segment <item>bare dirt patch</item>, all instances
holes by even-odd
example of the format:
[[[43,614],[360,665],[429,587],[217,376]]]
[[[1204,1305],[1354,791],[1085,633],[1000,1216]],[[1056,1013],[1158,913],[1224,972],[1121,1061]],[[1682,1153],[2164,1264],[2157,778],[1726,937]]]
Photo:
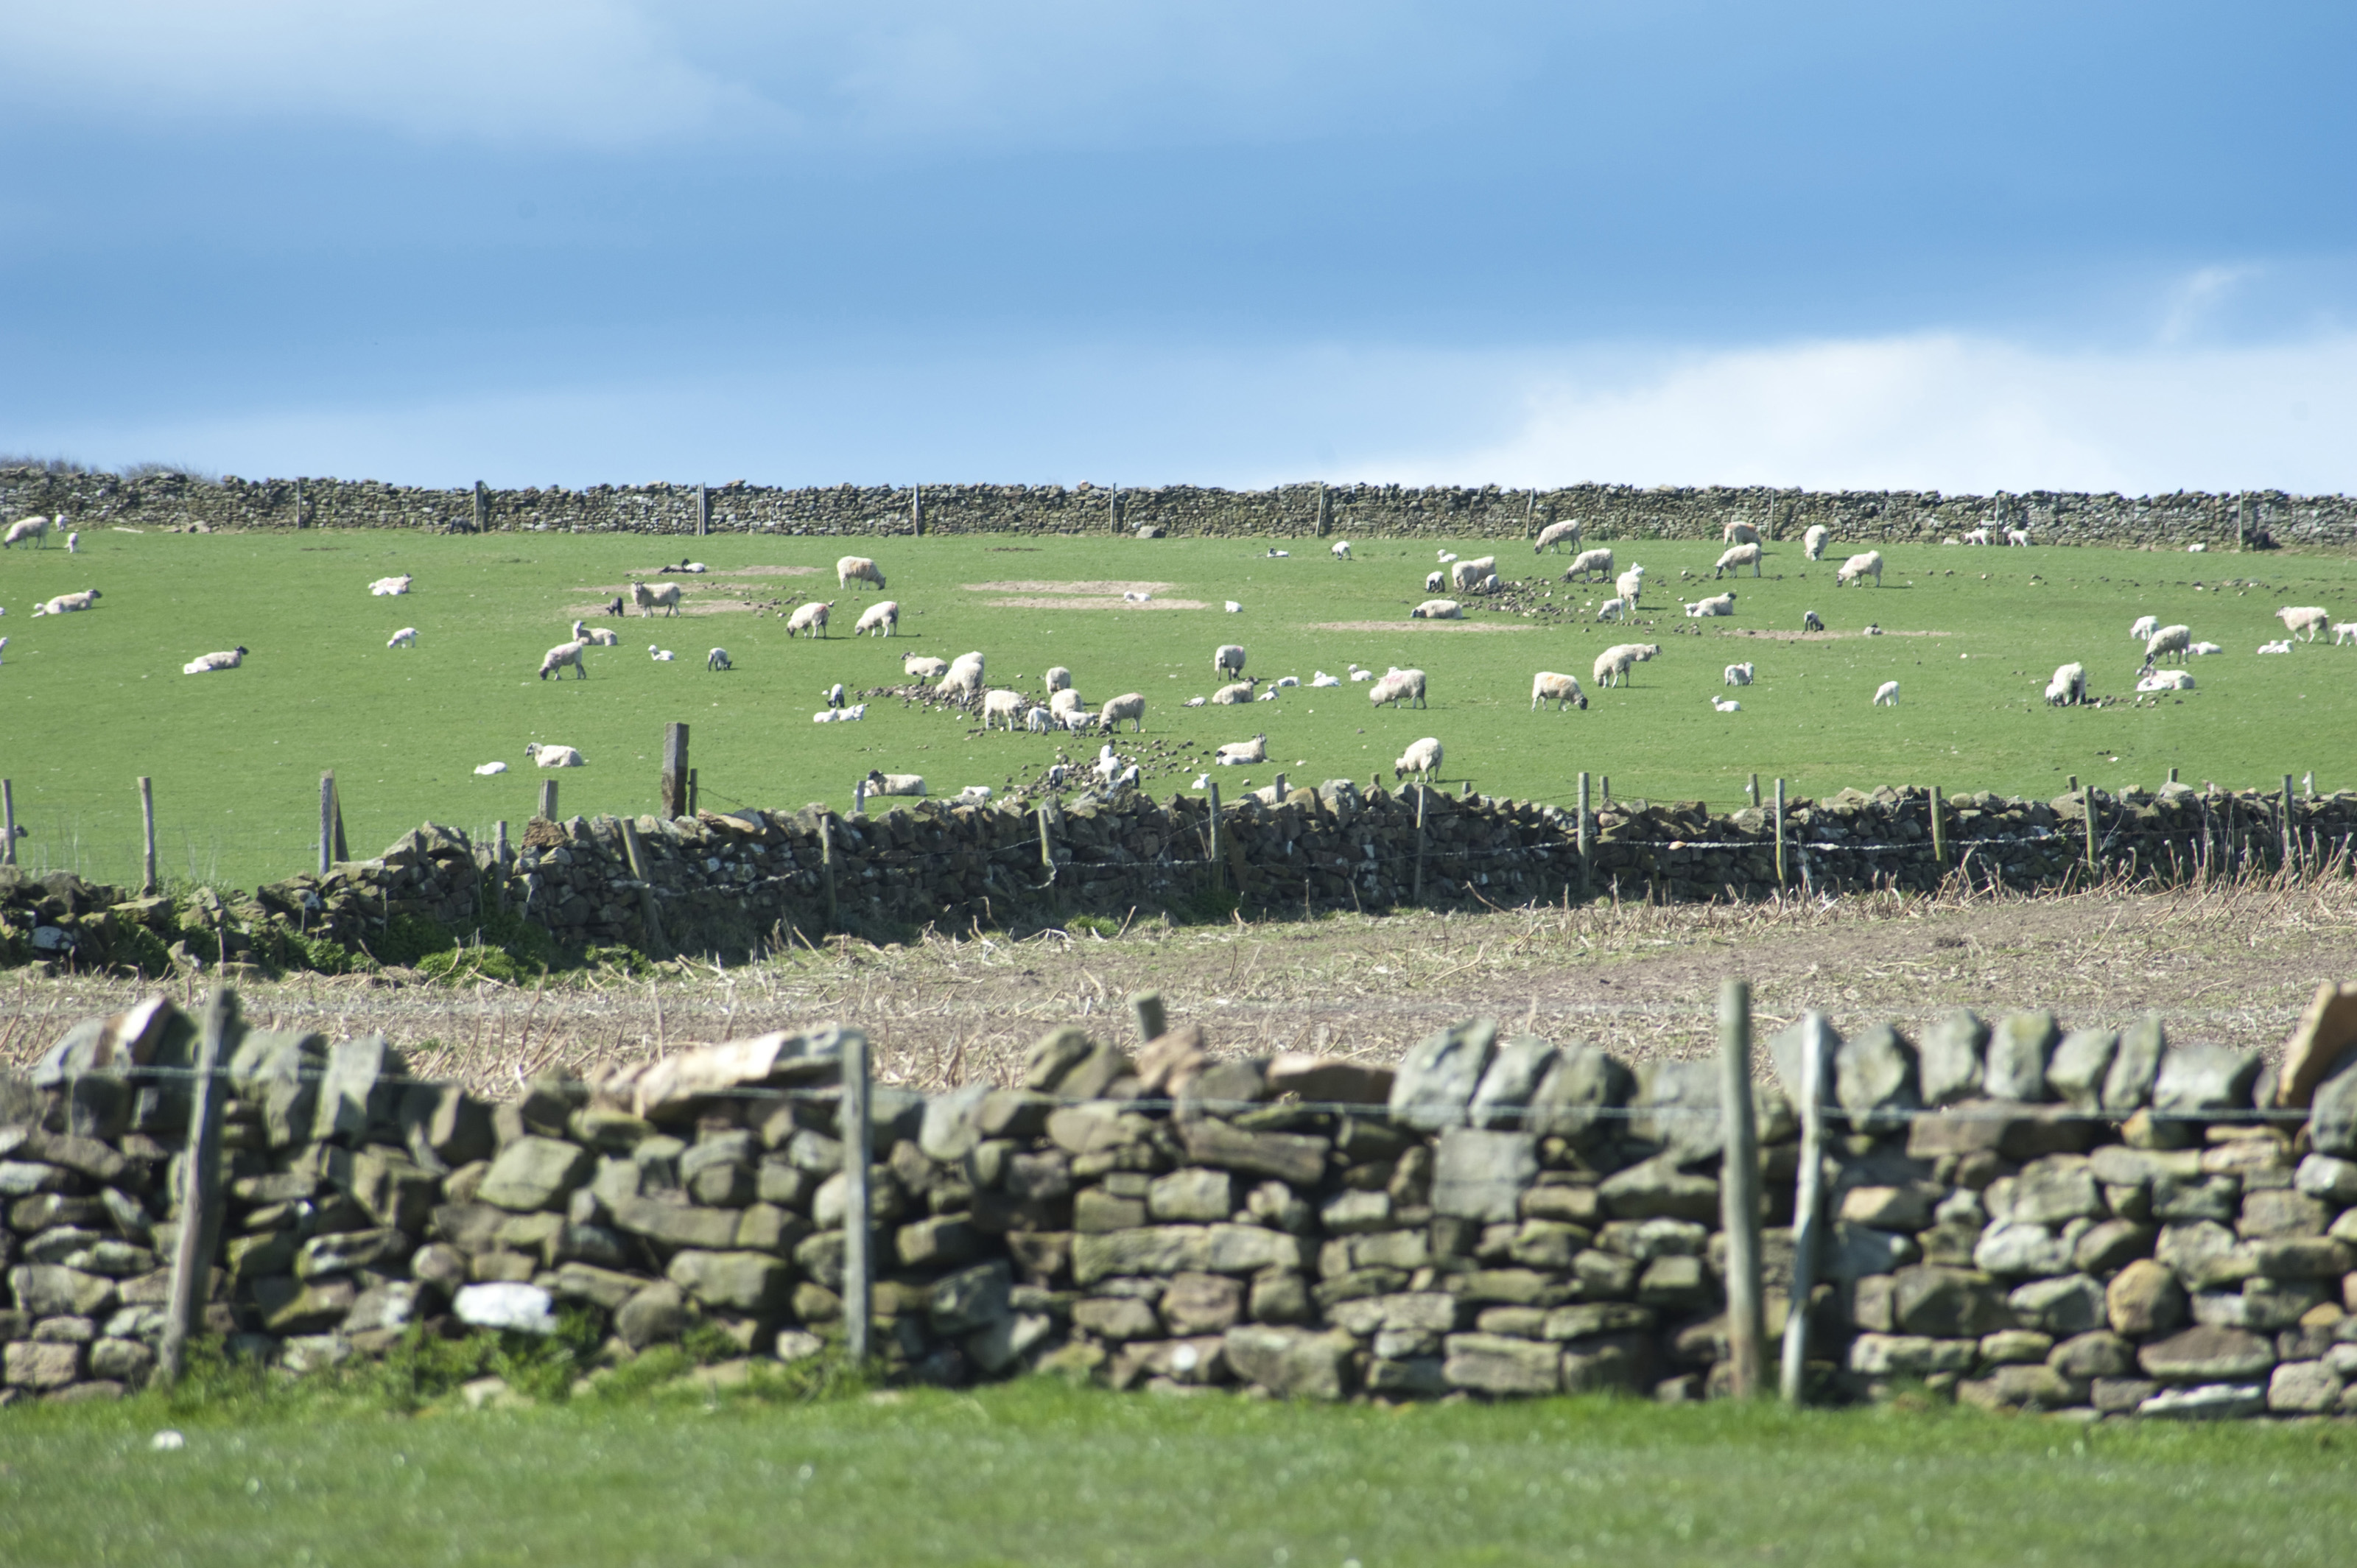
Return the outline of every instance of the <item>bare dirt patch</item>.
[[[689,597],[683,595],[678,611],[681,616],[694,617],[735,613],[770,607],[768,603],[737,597]],[[601,601],[592,604],[565,607],[561,614],[582,619],[606,616],[608,603]],[[626,605],[626,619],[644,619],[635,607]],[[662,612],[650,618],[660,621],[671,618]]]
[[[1105,610],[1194,610],[1207,607],[1204,602],[1190,599],[1156,597],[1142,603],[1110,597],[1017,596],[985,601],[989,607]]]
[[[1871,633],[1862,630],[1851,630],[1812,632],[1770,628],[1721,628],[1717,634],[1726,637],[1755,638],[1784,641],[1822,641],[1872,636],[1943,638],[1956,635],[1949,630],[1917,629],[1900,630],[1883,629]]]
[[[964,584],[960,586],[967,591],[1007,594],[1093,596],[1113,596],[1117,601],[1123,594],[1131,592],[1157,594],[1175,585],[1170,582],[1092,580],[1063,581],[1024,579]]]
[[[1387,632],[1404,630],[1437,630],[1448,629],[1477,632],[1518,632],[1536,629],[1531,627],[1501,625],[1471,620],[1437,620],[1416,619],[1395,621],[1357,620],[1313,623],[1311,629],[1369,632]]]
[[[709,575],[729,577],[765,576],[804,576],[820,575],[820,568],[808,566],[781,564],[759,564],[746,567],[715,570]]]

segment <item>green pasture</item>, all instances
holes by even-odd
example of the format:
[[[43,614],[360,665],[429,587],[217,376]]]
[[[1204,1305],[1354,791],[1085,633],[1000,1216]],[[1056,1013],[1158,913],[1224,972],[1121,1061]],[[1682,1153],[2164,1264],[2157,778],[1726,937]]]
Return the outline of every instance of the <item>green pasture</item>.
[[[1070,1390],[1036,1378],[963,1395],[930,1391],[795,1405],[690,1395],[501,1412],[173,1412],[153,1396],[113,1407],[17,1408],[0,1415],[0,1510],[11,1564],[386,1563],[1243,1564],[1278,1568],[1430,1568],[1451,1564],[1943,1563],[2345,1563],[2357,1522],[2346,1426],[2083,1426],[2046,1418],[1894,1411],[1817,1412],[1558,1400],[1497,1405],[1316,1407]],[[168,1426],[186,1444],[159,1453],[150,1439]]]
[[[576,746],[588,765],[559,773],[565,814],[653,809],[662,725],[687,721],[706,807],[849,805],[854,780],[872,768],[924,774],[933,793],[1034,780],[1056,757],[1093,757],[1097,738],[973,734],[967,723],[885,700],[860,725],[813,725],[823,689],[899,683],[902,654],[985,651],[991,684],[1039,693],[1049,665],[1066,664],[1092,704],[1132,690],[1146,695],[1147,783],[1159,795],[1188,787],[1219,743],[1268,734],[1270,766],[1222,771],[1227,784],[1372,777],[1423,735],[1446,744],[1444,779],[1495,794],[1569,803],[1578,770],[1610,776],[1615,795],[1737,802],[1749,772],[1806,795],[1889,783],[2053,795],[2072,774],[2111,789],[2183,778],[2250,787],[2314,771],[2319,790],[2357,786],[2357,647],[2300,646],[2289,657],[2255,657],[2281,604],[2319,604],[2357,620],[2357,561],[2309,555],[1887,545],[1884,586],[1841,589],[1793,543],[1770,548],[1764,579],[1741,578],[1733,619],[1686,620],[1678,603],[1708,593],[1714,544],[1612,541],[1620,564],[1648,566],[1647,610],[1627,628],[1593,622],[1608,587],[1561,585],[1566,557],[1496,541],[1501,573],[1577,607],[1568,618],[1472,612],[1465,623],[1410,623],[1436,549],[1402,541],[1358,541],[1347,564],[1310,539],[1271,559],[1265,542],[983,536],[873,541],[736,535],[698,540],[524,533],[471,537],[370,531],[175,535],[89,530],[81,554],[22,546],[0,556],[0,775],[14,779],[23,863],[119,881],[136,875],[138,775],[154,778],[164,875],[248,886],[305,867],[314,856],[319,772],[337,771],[354,854],[371,854],[424,819],[477,830],[530,816],[539,778],[522,755],[527,739]],[[744,611],[612,621],[622,645],[591,650],[587,680],[538,681],[540,655],[630,578],[686,551],[714,569],[683,582],[688,604],[833,597],[834,636],[790,641],[782,618]],[[2200,689],[2151,705],[2050,711],[2040,694],[2055,664],[2085,662],[2094,693],[2128,697],[2141,655],[2126,628],[2147,612],[2227,650],[2191,664]],[[874,591],[836,592],[832,563],[849,547],[877,556],[904,612],[897,639],[848,635]],[[1428,711],[1372,711],[1363,685],[1312,691],[1308,681],[1351,663],[1428,671]],[[1212,649],[1232,639],[1249,649],[1249,673],[1306,683],[1247,709],[1181,706],[1213,691]],[[1663,646],[1626,691],[1594,689],[1594,655],[1622,639]],[[1587,712],[1529,712],[1530,678],[1541,669],[1574,673],[1590,692]],[[242,670],[188,678],[179,666],[199,653],[242,644],[253,651]],[[37,601],[86,586],[103,590],[91,613],[32,619]],[[369,581],[406,571],[416,585],[404,598],[371,597]],[[1832,633],[1805,642],[1750,634],[1796,632],[1813,608]],[[1722,667],[1753,661],[1758,683],[1729,693]],[[1896,709],[1869,705],[1886,679],[1902,684]],[[731,651],[733,672],[704,668],[712,646]],[[414,650],[384,646],[402,626],[419,628]],[[1125,585],[1155,596],[1125,608]]]

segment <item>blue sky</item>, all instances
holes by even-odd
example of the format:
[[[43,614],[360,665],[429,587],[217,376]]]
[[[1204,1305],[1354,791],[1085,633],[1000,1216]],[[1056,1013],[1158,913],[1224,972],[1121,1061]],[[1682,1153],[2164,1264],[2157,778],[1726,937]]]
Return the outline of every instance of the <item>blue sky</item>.
[[[0,134],[0,450],[431,483],[1059,481],[1745,482],[1947,489],[2357,489],[2357,10],[2333,5],[1496,4],[636,4],[633,0],[0,1],[15,106]]]

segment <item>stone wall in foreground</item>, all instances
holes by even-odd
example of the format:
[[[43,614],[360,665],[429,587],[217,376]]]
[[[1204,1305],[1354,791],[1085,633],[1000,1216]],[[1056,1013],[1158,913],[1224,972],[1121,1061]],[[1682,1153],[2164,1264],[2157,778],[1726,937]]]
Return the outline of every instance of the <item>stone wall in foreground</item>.
[[[1216,1059],[1191,1026],[1131,1051],[1067,1027],[1034,1047],[1021,1086],[974,1085],[931,1099],[879,1086],[868,1160],[879,1268],[872,1310],[885,1374],[951,1385],[1039,1370],[1126,1388],[1252,1388],[1313,1400],[1603,1391],[1686,1401],[1723,1391],[1728,1379],[1718,1064],[1620,1061],[1471,1021],[1426,1038],[1395,1071],[1327,1058]],[[1918,1045],[1886,1025],[1833,1036],[1837,1105],[1823,1169],[1834,1218],[1809,1299],[1793,1302],[1797,1031],[1770,1043],[1771,1078],[1759,1084],[1769,1331],[1803,1310],[1818,1397],[1875,1400],[1913,1387],[1976,1405],[2151,1419],[2357,1414],[2357,990],[2325,992],[2277,1075],[2253,1055],[2169,1046],[2157,1016],[2124,1031],[2063,1031],[2050,1014],[1945,1017]],[[229,1204],[204,1317],[231,1354],[303,1371],[384,1352],[409,1335],[570,1332],[611,1368],[683,1337],[737,1367],[816,1355],[842,1327],[846,1183],[834,1086],[845,1036],[833,1029],[711,1047],[587,1083],[552,1077],[499,1105],[407,1078],[384,1041],[253,1031],[236,1040],[226,1075]],[[0,1077],[2,1402],[117,1397],[147,1377],[162,1326],[194,1027],[166,999],[72,1030],[28,1077]]]
[[[1158,530],[1168,536],[1300,536],[1506,539],[1531,537],[1552,521],[1579,520],[1596,539],[1717,539],[1728,521],[1750,522],[1771,539],[1794,539],[1821,523],[1841,541],[1934,542],[1983,527],[2029,529],[2036,543],[2233,548],[2239,534],[2345,550],[2357,545],[2357,499],[2255,491],[2234,496],[2190,492],[2148,497],[2050,491],[1951,496],[1935,491],[1813,491],[1758,487],[1637,487],[1588,484],[1545,489],[1307,483],[1250,492],[1180,485],[1138,489],[979,484],[781,489],[737,482],[710,487],[678,483],[514,489],[436,489],[328,478],[204,481],[169,473],[132,478],[0,468],[0,513],[66,514],[72,526],[487,528],[684,534],[768,531],[791,534],[895,535],[938,533],[1108,533]]]

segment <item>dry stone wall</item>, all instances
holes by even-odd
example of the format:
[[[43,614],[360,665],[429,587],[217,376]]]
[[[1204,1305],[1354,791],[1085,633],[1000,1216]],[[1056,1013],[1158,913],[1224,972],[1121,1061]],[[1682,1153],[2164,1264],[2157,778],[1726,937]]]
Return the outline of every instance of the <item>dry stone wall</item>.
[[[1034,1370],[1125,1387],[1254,1388],[1305,1400],[1615,1391],[1683,1402],[1723,1391],[1729,1377],[1718,1063],[1619,1060],[1470,1021],[1425,1039],[1395,1070],[1306,1056],[1219,1060],[1191,1025],[1129,1051],[1067,1027],[1037,1044],[1019,1086],[972,1085],[930,1100],[879,1085],[869,1147],[847,1151],[836,1113],[843,1032],[768,1035],[584,1081],[545,1078],[503,1104],[410,1079],[384,1041],[253,1031],[233,1039],[225,1075],[228,1211],[202,1311],[231,1354],[303,1371],[385,1352],[410,1336],[573,1333],[611,1368],[684,1337],[749,1364],[821,1354],[844,1314],[846,1157],[870,1164],[875,1337],[887,1375],[952,1385]],[[2124,1031],[2064,1030],[2050,1014],[1946,1017],[1917,1043],[1882,1024],[1830,1036],[1835,1106],[1822,1175],[1832,1208],[1809,1298],[1794,1302],[1798,1030],[1770,1044],[1773,1075],[1757,1085],[1769,1329],[1803,1312],[1816,1396],[1865,1401],[1916,1388],[1976,1405],[2151,1419],[2357,1414],[2357,993],[2326,989],[2279,1075],[2251,1055],[2170,1045],[2157,1016]],[[116,1398],[154,1367],[178,1213],[194,1026],[165,999],[74,1027],[28,1076],[0,1077],[1,1401]]]
[[[516,489],[437,489],[329,478],[200,480],[179,475],[59,475],[27,467],[0,470],[0,510],[10,515],[66,513],[76,526],[484,528],[689,534],[698,532],[870,535],[938,533],[1160,533],[1166,536],[1306,536],[1484,539],[1531,537],[1550,521],[1578,519],[1596,539],[1716,539],[1728,521],[1750,522],[1770,539],[1795,539],[1820,523],[1843,541],[1935,542],[1982,527],[2029,529],[2037,543],[2233,547],[2238,535],[2342,550],[2357,545],[2357,499],[2258,490],[2233,496],[2190,492],[2149,497],[2048,491],[1951,496],[1933,491],[1813,491],[1755,487],[1567,486],[1550,489],[1309,483],[1250,492],[1183,485],[1135,489],[979,484],[781,489],[737,482],[713,487],[669,483]]]

